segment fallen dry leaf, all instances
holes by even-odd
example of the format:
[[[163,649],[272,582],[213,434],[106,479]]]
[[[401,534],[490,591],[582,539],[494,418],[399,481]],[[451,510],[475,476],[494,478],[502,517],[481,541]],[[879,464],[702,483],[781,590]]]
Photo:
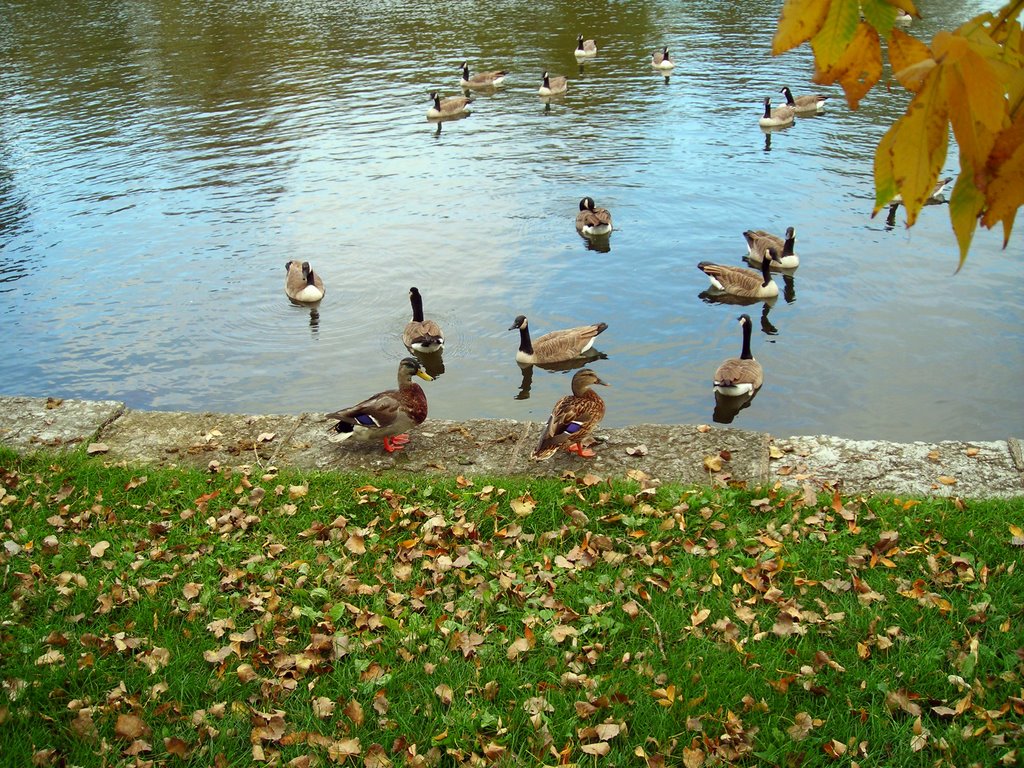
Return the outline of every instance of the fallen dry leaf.
[[[120,739],[128,741],[133,741],[151,733],[150,728],[136,715],[128,713],[118,715],[115,727],[115,736]]]
[[[103,540],[93,545],[90,549],[90,555],[94,558],[101,558],[111,545],[109,541]]]

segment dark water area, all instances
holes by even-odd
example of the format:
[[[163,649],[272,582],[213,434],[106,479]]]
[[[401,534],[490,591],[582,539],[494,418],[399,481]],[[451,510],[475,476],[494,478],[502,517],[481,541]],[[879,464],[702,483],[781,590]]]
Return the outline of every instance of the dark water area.
[[[780,5],[752,0],[531,5],[525,3],[300,1],[0,0],[0,393],[123,400],[137,408],[291,413],[334,410],[393,384],[413,285],[445,332],[444,373],[426,387],[432,416],[449,419],[497,417],[542,420],[568,387],[572,371],[519,371],[512,319],[524,313],[533,332],[607,321],[594,367],[608,383],[606,423],[713,423],[712,375],[720,361],[740,352],[739,313],[754,318],[753,352],[765,368],[765,386],[732,424],[782,435],[822,433],[893,440],[994,439],[1024,435],[1020,382],[1024,380],[1024,238],[980,230],[962,271],[945,204],[927,207],[912,230],[871,216],[873,147],[909,100],[905,92],[880,85],[852,112],[836,88],[825,112],[769,134],[758,127],[762,99],[788,83],[797,94],[815,90],[808,47],[774,58],[768,53]],[[742,266],[747,228],[781,232],[794,225],[801,265],[772,303],[741,307],[707,301],[700,260]],[[508,69],[505,87],[477,95],[468,118],[439,123],[426,120],[430,91],[457,96],[463,60],[475,71]],[[997,3],[923,0],[910,32],[924,40]],[[310,260],[328,287],[318,311],[290,304],[283,291],[286,260]],[[579,199],[587,194],[612,211],[616,229],[604,242],[588,243],[573,227]],[[536,94],[543,70],[570,78],[566,96],[545,102]],[[579,65],[572,53],[578,33],[597,39],[598,56]],[[677,65],[668,78],[650,67],[650,53],[666,45]],[[959,171],[953,145],[943,175]]]

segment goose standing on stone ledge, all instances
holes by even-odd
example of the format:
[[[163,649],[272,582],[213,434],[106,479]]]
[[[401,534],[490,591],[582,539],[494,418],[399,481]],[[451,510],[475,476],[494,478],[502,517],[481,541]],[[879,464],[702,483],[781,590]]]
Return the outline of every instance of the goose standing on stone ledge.
[[[385,451],[389,453],[401,449],[408,440],[407,430],[424,422],[427,415],[427,401],[422,388],[411,380],[413,374],[427,381],[433,380],[423,369],[422,365],[416,358],[408,357],[401,360],[398,369],[398,389],[382,391],[353,406],[326,415],[325,419],[338,421],[330,429],[329,442],[342,442],[349,439],[369,440],[382,438]]]
[[[605,411],[604,401],[590,388],[594,385],[609,386],[591,370],[584,368],[577,372],[572,379],[572,395],[563,397],[557,401],[547,422],[537,447],[532,454],[533,460],[544,460],[549,458],[560,448],[587,458],[595,457],[595,453],[582,445],[582,441],[594,430],[603,418]]]

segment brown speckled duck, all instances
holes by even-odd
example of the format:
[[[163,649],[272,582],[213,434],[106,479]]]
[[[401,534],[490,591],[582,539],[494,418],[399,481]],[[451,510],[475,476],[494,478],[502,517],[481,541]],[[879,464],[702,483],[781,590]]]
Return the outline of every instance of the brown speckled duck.
[[[563,397],[557,401],[548,420],[538,445],[531,457],[536,460],[544,460],[549,458],[560,448],[587,458],[593,457],[596,453],[583,447],[582,442],[599,424],[605,413],[605,404],[601,397],[590,388],[594,385],[609,386],[591,370],[585,368],[578,371],[572,378],[572,395]]]
[[[416,358],[408,357],[401,360],[398,370],[398,389],[380,392],[353,406],[328,414],[325,419],[338,421],[330,429],[331,434],[328,439],[332,442],[342,442],[353,437],[362,440],[383,439],[384,448],[388,453],[401,449],[408,440],[407,430],[422,423],[427,417],[427,402],[425,394],[419,385],[411,381],[413,374],[429,382],[432,378],[423,369],[422,365]]]

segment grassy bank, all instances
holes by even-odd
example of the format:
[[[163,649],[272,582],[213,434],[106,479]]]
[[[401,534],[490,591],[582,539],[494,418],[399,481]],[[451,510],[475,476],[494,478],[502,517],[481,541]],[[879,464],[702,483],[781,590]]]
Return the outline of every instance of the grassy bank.
[[[0,567],[4,583],[0,601],[0,739],[3,765],[326,765],[682,765],[990,765],[1021,760],[1024,711],[1023,502],[914,500],[660,485],[640,475],[616,484],[583,473],[558,480],[394,478],[278,472],[203,472],[111,467],[80,455],[21,458],[0,449]]]

